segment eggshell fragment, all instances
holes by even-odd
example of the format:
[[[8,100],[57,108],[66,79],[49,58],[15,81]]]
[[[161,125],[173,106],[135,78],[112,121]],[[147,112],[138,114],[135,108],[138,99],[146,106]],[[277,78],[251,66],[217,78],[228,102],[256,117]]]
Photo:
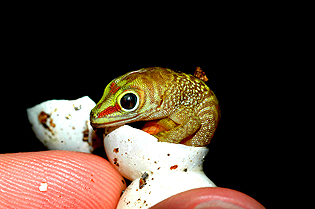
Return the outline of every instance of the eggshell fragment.
[[[195,188],[204,187],[215,187],[215,184],[204,174],[202,165],[205,157],[209,150],[205,147],[195,147],[164,142],[158,142],[158,139],[141,130],[126,125],[116,129],[104,138],[105,150],[110,161],[121,175],[132,181],[122,196],[120,200],[117,208],[147,208],[175,194]]]
[[[31,108],[27,109],[27,113],[29,121],[32,125],[32,128],[37,138],[50,150],[64,150],[77,151],[89,153],[93,152],[92,139],[92,135],[93,129],[90,125],[89,116],[91,109],[95,106],[95,102],[86,96],[75,100],[50,100],[37,105]]]

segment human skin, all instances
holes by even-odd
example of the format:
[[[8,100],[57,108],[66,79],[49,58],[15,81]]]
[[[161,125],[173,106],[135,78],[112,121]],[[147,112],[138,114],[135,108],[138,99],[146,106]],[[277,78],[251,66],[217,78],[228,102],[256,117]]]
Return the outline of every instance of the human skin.
[[[189,190],[173,196],[155,205],[150,209],[174,208],[197,209],[232,209],[266,209],[261,204],[249,196],[245,194],[231,189],[216,187],[204,187],[206,188],[201,188]]]
[[[122,191],[126,188],[126,183],[119,173],[115,170],[109,162],[98,156],[85,153],[66,151],[46,151],[42,152],[32,152],[24,153],[0,154],[0,208],[16,208],[23,209],[50,208],[91,208],[95,209],[102,208],[115,208]]]

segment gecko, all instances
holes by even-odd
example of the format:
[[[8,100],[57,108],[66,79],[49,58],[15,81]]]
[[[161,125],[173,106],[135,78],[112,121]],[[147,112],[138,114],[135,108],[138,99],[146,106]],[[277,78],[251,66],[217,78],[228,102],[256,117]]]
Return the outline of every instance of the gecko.
[[[94,129],[114,126],[118,126],[133,122],[159,120],[159,123],[169,126],[169,130],[160,132],[154,135],[160,142],[178,143],[182,143],[188,146],[205,146],[209,144],[217,127],[220,116],[220,110],[216,96],[210,88],[201,80],[192,75],[166,68],[156,67],[149,67],[127,73],[113,80],[106,86],[103,96],[90,113],[90,120],[91,124]]]

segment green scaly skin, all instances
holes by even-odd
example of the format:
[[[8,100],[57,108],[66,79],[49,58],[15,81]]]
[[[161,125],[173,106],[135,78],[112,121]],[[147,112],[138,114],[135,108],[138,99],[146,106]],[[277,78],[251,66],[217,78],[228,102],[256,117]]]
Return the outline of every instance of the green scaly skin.
[[[115,79],[108,84],[101,99],[93,109],[90,114],[91,125],[95,128],[103,128],[113,126],[117,126],[132,122],[141,121],[147,121],[159,119],[168,118],[175,122],[176,126],[168,131],[161,132],[155,135],[159,141],[174,143],[179,143],[187,137],[193,135],[193,137],[183,143],[190,146],[205,146],[210,143],[217,126],[220,116],[218,101],[215,95],[203,81],[191,75],[164,68],[156,67],[144,68],[136,71],[130,72]],[[129,102],[124,102],[126,97]],[[132,99],[128,98],[131,94]]]

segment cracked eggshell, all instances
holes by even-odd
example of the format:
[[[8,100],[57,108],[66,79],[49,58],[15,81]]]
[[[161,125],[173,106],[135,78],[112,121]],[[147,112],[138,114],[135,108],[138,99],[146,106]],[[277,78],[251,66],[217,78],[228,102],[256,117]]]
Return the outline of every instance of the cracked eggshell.
[[[180,172],[176,171],[172,172],[168,171],[157,173],[149,174],[145,181],[141,178],[134,180],[127,188],[121,197],[117,207],[117,209],[136,208],[149,208],[167,198],[173,195],[196,188],[207,187],[215,187],[214,183],[207,178],[204,173],[194,172]]]
[[[37,138],[50,150],[64,150],[77,151],[89,153],[93,152],[92,141],[92,135],[93,129],[90,125],[89,117],[91,109],[96,105],[94,101],[86,96],[75,100],[53,100],[47,101],[27,109],[27,113],[29,121],[32,125],[32,128]]]
[[[122,176],[133,181],[128,187],[121,198],[117,208],[129,208],[140,207],[145,208],[150,207],[159,202],[175,194],[195,188],[204,187],[215,187],[215,184],[203,173],[203,161],[209,149],[205,147],[195,147],[164,142],[158,142],[157,138],[141,130],[126,125],[116,129],[104,138],[104,142],[105,150],[110,161]]]

